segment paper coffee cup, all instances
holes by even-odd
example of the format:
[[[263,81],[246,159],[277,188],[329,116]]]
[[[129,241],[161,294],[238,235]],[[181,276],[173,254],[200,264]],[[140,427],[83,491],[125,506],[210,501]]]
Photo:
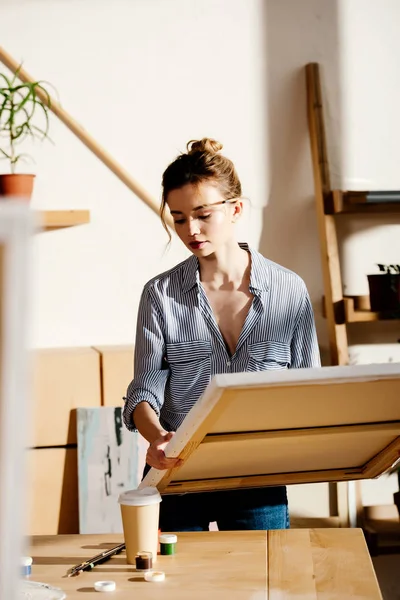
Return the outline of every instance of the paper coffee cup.
[[[159,509],[161,500],[161,496],[156,488],[149,487],[138,490],[133,490],[127,491],[121,494],[118,499],[121,509],[122,520],[126,549],[127,564],[135,564],[135,557],[138,552],[151,552],[153,556],[153,563],[157,560],[158,540]]]

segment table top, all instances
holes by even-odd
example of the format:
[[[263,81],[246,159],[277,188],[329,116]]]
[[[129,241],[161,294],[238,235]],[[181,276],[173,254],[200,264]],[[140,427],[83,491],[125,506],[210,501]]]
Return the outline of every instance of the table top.
[[[126,563],[125,553],[118,554],[105,563],[76,577],[66,577],[69,568],[123,541],[122,536],[117,534],[38,536],[32,537],[30,552],[33,559],[31,580],[45,583],[62,589],[67,595],[67,600],[87,600],[99,598],[93,584],[100,580],[112,580],[116,582],[116,591],[107,593],[110,600],[132,600],[133,597],[148,600],[161,597],[165,600],[197,600],[207,598],[211,600],[280,600],[292,598],[298,600],[344,600],[354,596],[359,600],[382,600],[370,558],[361,529],[300,529],[273,531],[199,532],[179,533],[175,556],[158,556],[154,569],[165,571],[165,582],[151,583],[145,581],[142,574],[136,572],[135,567]]]

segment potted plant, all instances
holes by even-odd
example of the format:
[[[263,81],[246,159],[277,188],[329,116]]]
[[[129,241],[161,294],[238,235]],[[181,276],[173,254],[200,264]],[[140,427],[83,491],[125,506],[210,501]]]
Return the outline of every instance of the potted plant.
[[[372,311],[387,313],[389,317],[398,317],[400,314],[400,265],[390,264],[392,265],[377,264],[380,273],[368,275],[368,281],[370,293],[370,302]]]
[[[25,159],[30,158],[28,154],[19,152],[19,147],[27,138],[36,139],[48,139],[50,98],[47,91],[40,82],[24,83],[18,79],[19,68],[13,77],[9,77],[0,72],[0,158],[9,161],[9,173],[0,175],[0,196],[16,196],[30,199],[32,193],[34,174],[17,173],[17,168]],[[38,89],[42,92],[47,100],[43,101],[37,96]]]

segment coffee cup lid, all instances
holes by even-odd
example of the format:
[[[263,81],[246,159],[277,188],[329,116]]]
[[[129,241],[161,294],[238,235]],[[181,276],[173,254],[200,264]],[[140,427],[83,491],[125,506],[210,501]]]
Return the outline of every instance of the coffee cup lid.
[[[132,506],[142,506],[154,504],[161,502],[162,499],[156,487],[145,487],[147,488],[131,490],[121,493],[118,500],[120,504]]]

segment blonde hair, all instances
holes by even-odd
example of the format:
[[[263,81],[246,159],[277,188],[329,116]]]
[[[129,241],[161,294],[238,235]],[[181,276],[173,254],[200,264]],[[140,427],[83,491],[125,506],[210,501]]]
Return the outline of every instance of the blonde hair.
[[[170,232],[165,222],[165,211],[169,192],[182,187],[187,184],[199,185],[205,182],[215,182],[224,198],[227,200],[241,197],[242,193],[241,184],[235,168],[231,160],[219,153],[223,147],[222,143],[210,138],[204,138],[200,140],[190,140],[187,145],[187,152],[179,155],[166,169],[162,177],[162,199],[160,209],[160,218],[171,240]]]

